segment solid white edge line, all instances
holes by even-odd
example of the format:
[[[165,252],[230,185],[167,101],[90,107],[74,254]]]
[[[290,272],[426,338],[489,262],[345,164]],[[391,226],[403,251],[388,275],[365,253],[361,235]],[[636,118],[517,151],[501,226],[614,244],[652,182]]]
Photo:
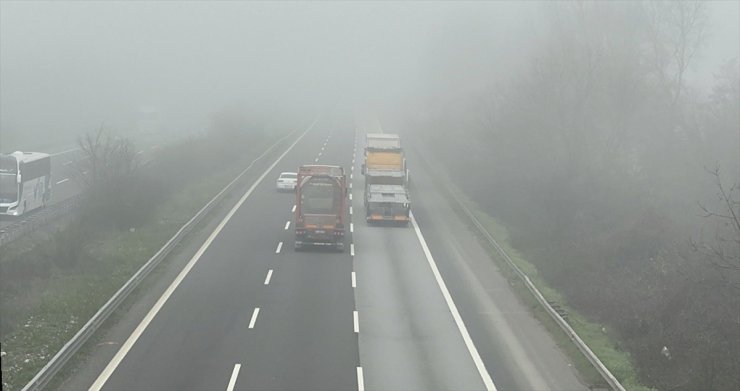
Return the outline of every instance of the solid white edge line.
[[[294,213],[296,209],[296,205],[294,204],[292,208],[291,212]]]
[[[292,149],[315,125],[321,117],[317,116],[309,127],[274,161],[252,185],[237,203],[229,212],[207,239],[161,296],[114,356],[89,389],[91,391],[99,391],[104,385],[126,355],[141,335],[164,305],[175,290],[184,279],[213,241],[241,206],[249,197],[256,188],[262,181],[274,168]]]
[[[284,230],[288,230],[288,229],[290,225],[290,220],[288,220],[285,225]]]
[[[282,241],[280,242],[279,242],[275,252],[276,254],[280,253],[283,243]]]
[[[64,183],[70,180],[68,179],[70,178],[66,178],[61,180],[55,183],[58,184],[56,185]]]
[[[358,311],[354,310],[356,311],[353,311],[353,329],[355,333],[359,333],[359,320]]]
[[[351,256],[355,256],[355,252],[354,243],[351,243],[350,248],[350,252]]]
[[[356,274],[353,270],[353,272],[351,272],[351,276],[352,288],[356,288]]]
[[[253,329],[255,325],[260,309],[259,307],[256,307],[254,310],[248,326],[249,329]]]
[[[226,391],[233,391],[235,386],[236,381],[241,367],[241,364],[235,364],[234,368],[231,375]]]
[[[265,280],[264,283],[264,285],[269,285],[273,273],[273,269],[269,269]]]
[[[418,225],[412,213],[410,213],[411,221],[426,258],[446,302],[461,335],[487,390],[492,391],[497,391],[494,383],[471,338],[455,304],[440,273],[429,249],[425,241]]]
[[[364,383],[363,368],[361,367],[357,367],[357,377],[358,387],[358,391],[364,391]]]

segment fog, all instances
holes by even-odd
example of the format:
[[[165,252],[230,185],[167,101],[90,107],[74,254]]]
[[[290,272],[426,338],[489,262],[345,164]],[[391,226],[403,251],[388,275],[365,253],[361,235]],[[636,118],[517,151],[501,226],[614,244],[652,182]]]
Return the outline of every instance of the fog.
[[[0,17],[0,82],[1,86],[0,129],[4,144],[21,148],[23,144],[46,138],[59,143],[102,125],[123,131],[134,129],[142,107],[156,110],[169,132],[195,132],[207,126],[207,114],[227,105],[293,105],[314,110],[341,102],[371,102],[392,105],[400,99],[409,99],[431,91],[452,93],[510,77],[542,36],[541,19],[547,7],[536,2],[448,3],[383,3],[129,2],[2,2]],[[693,70],[695,79],[706,84],[718,64],[738,54],[737,2],[712,3],[712,36],[699,64]]]

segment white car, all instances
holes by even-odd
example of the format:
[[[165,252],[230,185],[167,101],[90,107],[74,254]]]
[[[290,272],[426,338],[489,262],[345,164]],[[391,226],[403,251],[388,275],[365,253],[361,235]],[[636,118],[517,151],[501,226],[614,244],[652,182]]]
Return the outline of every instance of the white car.
[[[297,183],[297,174],[293,172],[282,172],[277,180],[276,185],[278,191],[294,191]]]

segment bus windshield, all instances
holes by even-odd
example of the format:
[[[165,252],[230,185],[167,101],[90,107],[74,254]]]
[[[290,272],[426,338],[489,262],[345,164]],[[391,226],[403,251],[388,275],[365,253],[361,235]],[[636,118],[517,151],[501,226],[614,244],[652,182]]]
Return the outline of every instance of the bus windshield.
[[[15,202],[17,200],[18,192],[17,188],[16,175],[12,174],[0,173],[0,202],[5,203]]]

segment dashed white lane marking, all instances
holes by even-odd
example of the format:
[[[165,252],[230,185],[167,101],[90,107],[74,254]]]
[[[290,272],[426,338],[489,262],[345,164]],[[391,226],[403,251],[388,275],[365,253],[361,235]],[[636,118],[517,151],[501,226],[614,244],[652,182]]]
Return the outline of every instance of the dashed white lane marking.
[[[351,256],[355,257],[355,250],[354,245],[355,244],[351,243],[350,248],[350,252]]]
[[[287,221],[285,225],[284,230],[288,230],[288,229],[290,225],[290,221]]]
[[[353,233],[353,223],[350,223],[350,232]]]
[[[363,371],[362,367],[357,367],[357,375],[358,391],[364,391],[364,380]]]
[[[352,198],[352,193],[350,193],[349,195],[349,199],[351,202]]]
[[[356,311],[353,311],[353,328],[355,333],[359,333],[359,322],[358,311],[354,310]]]
[[[59,184],[69,181],[69,178],[66,178],[57,182],[55,183],[58,184]]]
[[[487,390],[492,391],[497,391],[493,381],[472,340],[453,300],[440,273],[412,212],[410,215],[412,224],[418,239],[421,245],[426,258],[446,302],[456,324],[467,348],[484,383]]]
[[[64,163],[61,165],[66,166],[70,165],[74,162],[71,161],[69,161]]]
[[[291,212],[294,213],[296,209],[296,205],[293,205]]]
[[[269,285],[273,272],[273,269],[269,269],[268,273],[267,274],[266,278],[264,282],[264,285]]]
[[[249,329],[253,329],[255,325],[260,309],[261,308],[257,307],[255,308],[248,326]]]
[[[280,253],[283,243],[281,240],[278,245],[275,252],[276,254]]]
[[[350,206],[349,211],[350,215],[354,214],[353,213],[353,209],[352,206]]]
[[[355,160],[353,157],[352,162],[353,166],[355,164]]]
[[[81,173],[84,175],[85,175],[89,172],[86,170]]]
[[[353,270],[353,272],[351,272],[351,278],[352,288],[356,288],[356,274]]]
[[[315,162],[318,162],[319,159],[317,158],[319,157],[315,158]]]
[[[352,188],[352,183],[350,183],[349,185],[350,191]]]
[[[318,156],[320,157],[322,154],[322,152],[319,152]]]
[[[353,174],[351,172],[350,176],[350,180],[354,179],[353,178]]]
[[[237,211],[246,201],[262,181],[275,167],[316,124],[321,117],[317,116],[312,123],[263,173],[244,194],[210,235],[162,295],[153,306],[101,373],[90,388],[91,391],[99,391],[104,385],[151,322],[195,265],[203,254],[210,246],[211,244]],[[249,165],[239,176],[232,180],[232,183],[236,182],[242,175],[253,166]],[[269,148],[259,158],[267,154],[272,147]],[[223,193],[226,188],[221,191]]]
[[[233,391],[235,386],[236,381],[241,367],[241,364],[235,364],[234,368],[231,375],[226,391]]]
[[[137,155],[142,154],[145,152],[143,150],[139,150],[141,151],[136,152]]]
[[[354,169],[354,165],[351,166],[351,171],[355,170]]]

